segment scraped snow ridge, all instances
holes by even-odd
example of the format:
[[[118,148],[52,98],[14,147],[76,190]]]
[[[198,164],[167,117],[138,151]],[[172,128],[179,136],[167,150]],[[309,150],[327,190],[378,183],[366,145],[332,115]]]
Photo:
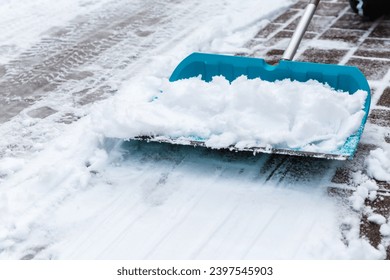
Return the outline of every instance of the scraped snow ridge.
[[[150,79],[135,81],[123,90],[121,95],[99,112],[100,116],[98,126],[108,137],[131,138],[138,136],[154,136],[182,141],[197,140],[205,141],[206,147],[217,148],[233,146],[239,149],[258,147],[269,147],[295,149],[316,152],[331,152],[342,146],[348,137],[358,130],[365,113],[362,109],[367,95],[366,91],[359,91],[352,95],[345,92],[336,91],[328,86],[313,80],[304,83],[290,80],[270,82],[259,79],[248,79],[244,76],[239,77],[230,84],[224,77],[217,76],[210,83],[202,81],[200,77],[170,82],[166,79]]]

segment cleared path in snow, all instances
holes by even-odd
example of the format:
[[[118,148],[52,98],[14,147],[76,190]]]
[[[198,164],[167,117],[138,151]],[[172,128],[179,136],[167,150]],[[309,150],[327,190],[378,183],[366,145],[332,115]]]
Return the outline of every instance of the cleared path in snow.
[[[332,162],[313,159],[296,168],[301,161],[290,160],[286,157],[263,155],[256,156],[209,151],[201,148],[177,147],[161,144],[150,144],[133,142],[122,145],[125,160],[116,163],[116,168],[103,173],[98,187],[103,193],[95,192],[97,201],[102,202],[88,224],[77,224],[74,233],[64,241],[53,246],[49,251],[61,258],[142,259],[245,259],[268,258],[288,259],[301,258],[337,258],[344,257],[342,238],[337,226],[340,217],[339,208],[327,195],[322,180],[326,175]],[[74,200],[66,208],[88,207],[88,191]],[[101,181],[109,181],[117,195],[104,197],[106,187]],[[66,213],[60,213],[55,219],[62,221]]]

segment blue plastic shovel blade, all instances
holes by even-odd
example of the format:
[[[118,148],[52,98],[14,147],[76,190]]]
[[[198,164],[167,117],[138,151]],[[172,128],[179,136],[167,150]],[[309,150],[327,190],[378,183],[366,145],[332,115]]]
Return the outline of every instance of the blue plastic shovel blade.
[[[269,65],[263,59],[255,58],[199,53],[193,53],[184,59],[175,69],[170,78],[171,82],[181,79],[200,76],[205,81],[211,81],[212,77],[222,75],[228,80],[232,81],[243,74],[250,79],[258,78],[272,82],[278,80],[289,79],[304,82],[312,79],[328,85],[335,89],[353,94],[358,90],[365,90],[368,94],[364,107],[365,115],[358,130],[346,140],[344,144],[339,149],[325,153],[315,153],[301,149],[285,149],[257,147],[243,149],[255,152],[261,152],[285,154],[316,157],[334,159],[350,159],[354,156],[368,116],[370,104],[370,88],[366,79],[360,70],[357,67],[315,63],[288,61],[282,60],[276,65]],[[179,145],[185,143],[195,145],[203,145],[204,141],[195,136],[187,141],[179,141]],[[175,139],[168,139],[168,141],[164,141],[164,137],[159,139],[163,142],[176,143]],[[233,147],[225,147],[230,149],[237,150]]]

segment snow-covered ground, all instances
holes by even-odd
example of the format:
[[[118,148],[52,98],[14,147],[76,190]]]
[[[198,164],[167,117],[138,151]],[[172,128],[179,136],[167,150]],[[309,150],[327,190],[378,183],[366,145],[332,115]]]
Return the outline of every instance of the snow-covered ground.
[[[75,62],[78,73],[87,73],[85,78],[62,83],[0,126],[0,258],[7,259],[217,259],[379,259],[385,256],[384,248],[375,249],[366,240],[359,238],[359,217],[349,206],[328,195],[327,186],[338,162],[310,159],[301,162],[283,156],[230,154],[207,149],[123,140],[107,137],[101,126],[110,127],[103,115],[93,112],[104,112],[109,115],[115,110],[128,110],[127,104],[114,108],[110,106],[125,93],[130,84],[145,77],[153,81],[168,78],[174,68],[185,56],[194,51],[229,53],[245,51],[244,44],[270,19],[280,10],[293,2],[288,0],[247,0],[244,5],[239,0],[191,1],[111,1],[107,0],[37,1],[9,1],[0,3],[0,26],[11,24],[8,33],[0,35],[0,63],[6,66],[18,55],[46,40],[55,32],[66,30],[74,35],[71,40],[84,36],[79,30],[65,27],[107,23],[117,13],[125,18],[133,13],[132,21],[141,21],[137,27],[138,37],[131,42],[134,28],[114,40],[123,40],[111,47],[101,48],[99,54],[82,63]],[[87,103],[81,106],[76,93],[86,88],[109,86],[116,95],[94,104]],[[367,181],[351,200],[356,208],[361,207],[365,197],[375,195],[375,189],[367,178],[360,178]],[[389,171],[381,152],[372,153],[371,164],[383,169],[373,168],[374,176],[388,176]],[[387,218],[370,217],[382,225],[384,234],[389,230]],[[135,57],[134,61],[123,63],[122,57],[129,58],[129,51]],[[52,71],[60,80],[66,75]],[[119,29],[113,29],[116,36],[122,30],[118,23]],[[158,14],[155,19],[145,16],[154,13]],[[88,78],[91,71],[99,78]],[[44,22],[34,27],[29,22]],[[67,125],[67,115],[74,122]],[[64,46],[58,43],[58,53]],[[113,12],[109,16],[101,11]]]

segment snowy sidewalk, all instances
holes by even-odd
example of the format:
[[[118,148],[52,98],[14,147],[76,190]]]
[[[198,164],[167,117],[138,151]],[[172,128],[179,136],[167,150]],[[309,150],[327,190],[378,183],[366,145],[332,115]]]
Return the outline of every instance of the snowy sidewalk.
[[[370,152],[390,142],[390,16],[385,16],[375,21],[364,21],[351,10],[347,0],[330,0],[321,2],[296,56],[296,60],[314,62],[357,66],[364,73],[372,88],[372,98],[371,111],[363,140],[353,161],[342,163],[337,169],[330,186],[329,191],[332,195],[349,197],[353,191],[359,188],[361,176],[355,175],[360,172],[367,175],[366,162]],[[307,1],[300,1],[268,24],[248,45],[253,52],[246,55],[266,58],[271,64],[277,62],[284,50],[302,13]],[[373,246],[377,247],[383,240],[380,232],[381,224],[374,221],[369,222],[368,217],[376,213],[388,218],[390,214],[390,186],[388,182],[379,180],[370,174],[379,187],[376,199],[365,199],[365,207],[361,208],[362,221],[360,232],[361,236],[368,238]],[[390,247],[387,247],[387,259],[390,259]]]
[[[126,112],[130,107],[119,98],[140,97],[141,93],[126,91],[126,84],[138,86],[136,79],[152,83],[167,78],[179,61],[193,51],[235,54],[265,58],[271,62],[277,62],[286,46],[306,3],[287,0],[247,0],[243,6],[241,0],[185,1],[72,0],[70,5],[61,17],[48,0],[39,0],[49,11],[43,15],[48,19],[42,22],[39,6],[30,7],[27,0],[16,9],[0,10],[6,20],[0,23],[15,22],[0,40],[0,104],[3,110],[0,118],[0,259],[377,259],[390,258],[390,177],[390,101],[389,16],[373,22],[364,22],[350,10],[347,0],[323,1],[297,54],[297,60],[356,65],[365,73],[372,88],[373,97],[372,110],[356,157],[351,162],[268,154],[234,153],[225,151],[111,138],[101,131],[104,118],[96,114],[99,110],[111,115]],[[29,14],[29,21],[18,14],[12,15],[11,10]],[[123,123],[129,124],[129,119],[122,118]],[[31,38],[24,35],[24,31],[32,34]],[[48,23],[38,27],[35,22]],[[112,102],[120,105],[113,109]]]

